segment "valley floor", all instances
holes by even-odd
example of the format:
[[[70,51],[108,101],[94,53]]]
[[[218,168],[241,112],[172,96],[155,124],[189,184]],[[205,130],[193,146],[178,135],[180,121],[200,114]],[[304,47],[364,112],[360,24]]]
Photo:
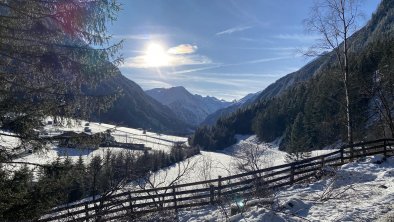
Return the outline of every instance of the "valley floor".
[[[278,146],[270,143],[259,142],[255,135],[237,135],[237,143],[219,152],[201,151],[201,154],[192,157],[186,160],[169,167],[163,169],[155,173],[151,176],[151,180],[154,184],[155,187],[162,187],[167,186],[177,178],[181,174],[183,175],[177,181],[177,183],[188,183],[206,180],[215,179],[221,176],[223,177],[237,174],[245,172],[238,166],[246,162],[244,154],[246,150],[253,150],[258,157],[258,164],[257,168],[261,169],[284,164],[286,157],[286,153],[278,149]],[[322,155],[333,151],[335,150],[317,150],[312,152],[312,156]]]

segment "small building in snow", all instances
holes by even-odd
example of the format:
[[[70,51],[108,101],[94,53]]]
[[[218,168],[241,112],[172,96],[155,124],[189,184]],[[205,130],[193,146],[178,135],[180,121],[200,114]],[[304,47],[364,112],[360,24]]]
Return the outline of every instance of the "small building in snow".
[[[102,140],[102,138],[101,134],[91,134],[83,132],[81,133],[77,133],[73,131],[67,131],[62,134],[53,137],[53,139],[58,141],[58,145],[62,147],[75,148],[95,149],[99,148],[99,146]]]

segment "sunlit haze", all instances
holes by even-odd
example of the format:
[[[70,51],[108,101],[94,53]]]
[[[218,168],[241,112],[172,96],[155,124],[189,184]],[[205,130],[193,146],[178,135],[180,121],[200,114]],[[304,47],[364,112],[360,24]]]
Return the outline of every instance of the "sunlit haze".
[[[145,60],[144,60],[146,67],[155,67],[168,66],[169,64],[169,57],[162,45],[155,43],[150,43],[147,48],[145,52]]]

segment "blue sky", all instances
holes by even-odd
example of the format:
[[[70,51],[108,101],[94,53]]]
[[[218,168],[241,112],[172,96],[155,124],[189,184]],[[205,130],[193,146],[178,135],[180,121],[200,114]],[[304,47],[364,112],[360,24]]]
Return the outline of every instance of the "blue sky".
[[[123,39],[125,42],[121,53],[126,61],[120,68],[124,75],[137,83],[145,90],[160,87],[183,86],[193,93],[213,96],[228,100],[239,99],[249,93],[260,91],[281,77],[302,67],[311,59],[300,55],[299,49],[305,49],[313,44],[318,36],[305,33],[302,22],[308,15],[313,0],[120,0],[123,10],[119,13],[118,20],[109,27],[115,41]],[[378,5],[381,0],[364,0],[361,9],[366,16],[358,22],[363,26]]]

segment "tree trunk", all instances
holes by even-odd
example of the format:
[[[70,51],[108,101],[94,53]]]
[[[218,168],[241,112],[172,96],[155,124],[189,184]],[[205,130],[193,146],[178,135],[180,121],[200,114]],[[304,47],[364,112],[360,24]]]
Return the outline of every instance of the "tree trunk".
[[[345,80],[344,82],[345,86],[345,90],[346,108],[346,116],[347,130],[348,144],[353,144],[353,132],[352,128],[351,111],[350,106],[349,91],[348,74],[349,73],[345,72]]]
[[[391,114],[391,110],[386,110],[387,114],[386,113],[387,117],[387,122],[391,132],[391,137],[394,138],[394,122]]]
[[[392,113],[390,107],[390,103],[386,98],[383,92],[383,90],[380,86],[378,94],[381,104],[380,108],[379,106],[377,107],[381,109],[381,112],[383,116],[383,118],[386,122],[391,132],[391,137],[394,138],[394,123]]]
[[[342,17],[344,32],[344,40],[343,44],[344,50],[344,79],[345,92],[346,108],[347,128],[348,145],[352,145],[353,143],[353,136],[352,125],[351,110],[350,105],[349,78],[348,56],[347,38],[347,34],[348,28],[347,29],[345,14],[344,4],[341,0],[342,12]]]

